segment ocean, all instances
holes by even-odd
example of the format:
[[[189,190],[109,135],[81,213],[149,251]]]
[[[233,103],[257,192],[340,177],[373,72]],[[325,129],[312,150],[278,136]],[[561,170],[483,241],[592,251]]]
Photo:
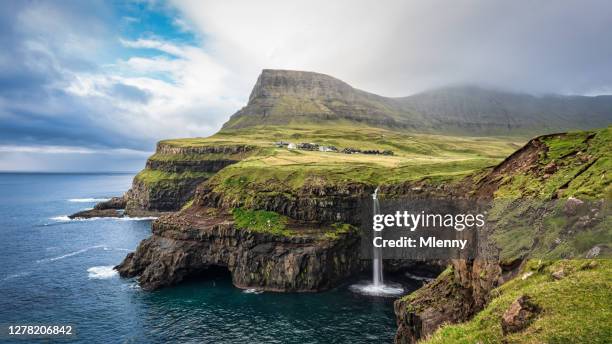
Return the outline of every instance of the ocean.
[[[121,279],[111,267],[121,262],[128,252],[133,251],[141,240],[150,236],[150,219],[112,219],[68,220],[66,215],[91,207],[100,200],[122,194],[131,184],[133,174],[58,174],[0,173],[0,322],[1,326],[37,324],[73,326],[75,335],[57,341],[81,343],[363,343],[392,342],[396,328],[392,302],[393,298],[370,297],[350,292],[348,284],[329,291],[318,293],[270,293],[234,288],[227,273],[185,282],[178,286],[152,292],[142,291],[134,279]],[[24,343],[28,340],[4,338],[0,342]]]

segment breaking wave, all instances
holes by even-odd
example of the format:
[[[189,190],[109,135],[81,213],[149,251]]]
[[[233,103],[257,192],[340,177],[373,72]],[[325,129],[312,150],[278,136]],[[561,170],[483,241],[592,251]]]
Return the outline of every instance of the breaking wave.
[[[88,269],[87,270],[89,279],[109,279],[114,277],[118,275],[117,271],[113,269],[113,266],[95,266]]]
[[[83,249],[72,252],[62,255],[50,258],[48,258],[37,260],[37,263],[55,261],[74,256],[80,254],[84,253],[93,249],[103,248],[106,246],[102,245],[96,245],[94,246],[88,247]]]
[[[262,292],[264,291],[260,290],[254,288],[249,289],[243,290],[243,293],[248,294],[259,294],[264,293]]]
[[[71,219],[66,215],[61,215],[59,216],[51,217],[50,220],[61,222],[84,221],[110,220],[111,221],[137,221],[154,220],[158,218],[154,216],[144,217],[101,217],[83,218],[79,218]]]
[[[74,198],[72,199],[68,199],[68,202],[79,203],[87,203],[100,202],[104,202],[110,200],[107,198]]]
[[[64,254],[59,256],[48,258],[40,259],[36,261],[37,263],[57,261],[87,252],[91,250],[98,249],[102,249],[105,251],[121,251],[130,252],[134,250],[123,248],[117,248],[109,247],[105,245],[96,245],[88,247],[82,249]]]

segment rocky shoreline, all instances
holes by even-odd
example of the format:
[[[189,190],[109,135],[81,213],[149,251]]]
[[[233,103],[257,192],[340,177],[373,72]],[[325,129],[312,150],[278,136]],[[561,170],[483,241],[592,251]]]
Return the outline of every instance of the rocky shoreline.
[[[123,211],[126,206],[126,200],[124,196],[119,197],[113,197],[109,200],[97,203],[94,208],[78,212],[69,216],[70,219],[84,219],[102,217],[123,217],[124,213]]]
[[[312,292],[325,290],[334,287],[347,278],[359,271],[359,237],[353,232],[344,233],[332,240],[313,234],[288,237],[238,229],[227,215],[201,216],[207,209],[192,209],[184,213],[164,216],[155,221],[152,226],[153,235],[141,243],[135,252],[129,254],[126,258],[116,269],[122,277],[138,277],[139,283],[144,289],[151,290],[176,284],[190,276],[205,273],[208,268],[215,267],[225,268],[231,273],[233,284],[240,288],[255,288],[261,290],[281,292]]]
[[[279,191],[275,185],[253,183],[243,186],[243,179],[232,176],[222,179],[191,173],[203,173],[192,169],[205,169],[207,174],[219,168],[223,169],[245,157],[252,150],[242,145],[196,149],[204,157],[201,164],[183,162],[188,160],[184,155],[195,151],[158,145],[158,153],[180,155],[161,163],[148,163],[145,176],[135,177],[133,188],[124,195],[99,204],[94,209],[74,214],[70,218],[137,216],[143,214],[160,216],[152,225],[152,236],[144,241],[115,268],[123,278],[136,277],[144,290],[153,290],[178,284],[188,278],[204,274],[210,269],[226,269],[236,287],[279,292],[316,292],[334,288],[365,268],[359,256],[360,236],[355,231],[335,232],[329,230],[334,223],[358,225],[360,205],[376,187],[365,183],[326,184],[318,180],[305,180],[301,187]],[[468,198],[491,201],[502,197],[547,200],[543,202],[504,205],[496,211],[501,214],[485,230],[486,235],[479,244],[479,258],[472,260],[453,260],[439,277],[418,290],[395,301],[394,306],[398,329],[395,339],[396,343],[414,343],[430,336],[443,324],[453,324],[467,321],[487,306],[493,297],[492,291],[516,276],[528,261],[531,252],[559,251],[562,258],[592,257],[609,252],[609,247],[600,244],[575,251],[569,250],[578,234],[601,223],[606,204],[602,201],[586,202],[574,197],[562,198],[570,192],[599,190],[600,184],[587,184],[599,179],[598,170],[592,171],[604,148],[591,143],[596,135],[587,133],[577,139],[579,148],[560,153],[551,149],[559,141],[565,150],[566,133],[536,137],[498,165],[455,180],[442,183],[425,178],[380,186],[382,197],[400,197],[408,194],[414,197]],[[291,234],[275,233],[238,227],[230,211],[239,207],[273,212],[288,219],[287,227]],[[524,312],[538,310],[527,298],[522,298],[506,318],[505,332],[527,326],[516,322]],[[414,262],[384,262],[396,270],[405,271],[414,267]],[[543,219],[552,219],[564,225],[555,227],[556,237],[551,237]],[[517,237],[529,239],[523,247],[515,247]],[[157,184],[151,177],[160,175],[164,178]],[[503,253],[506,245],[514,249]],[[172,161],[183,161],[172,167]],[[229,154],[231,159],[218,155]]]

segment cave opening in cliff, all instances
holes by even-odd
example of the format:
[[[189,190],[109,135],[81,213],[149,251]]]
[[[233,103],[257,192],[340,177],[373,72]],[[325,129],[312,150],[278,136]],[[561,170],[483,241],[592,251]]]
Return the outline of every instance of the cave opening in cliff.
[[[198,282],[223,280],[224,281],[231,281],[231,274],[229,270],[226,266],[216,265],[209,265],[203,268],[191,271],[184,279],[185,282]]]

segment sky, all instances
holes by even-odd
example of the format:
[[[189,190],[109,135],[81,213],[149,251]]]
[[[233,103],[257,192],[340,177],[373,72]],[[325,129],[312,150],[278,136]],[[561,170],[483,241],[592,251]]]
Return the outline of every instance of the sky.
[[[0,171],[138,171],[159,140],[168,138],[206,136],[215,133],[229,116],[246,104],[251,89],[262,68],[309,70],[333,75],[358,88],[386,96],[403,96],[450,85],[473,84],[535,94],[612,94],[612,4],[608,1],[497,1],[493,0],[421,1],[266,1],[204,1],[200,0],[138,1],[4,1],[0,5]]]

